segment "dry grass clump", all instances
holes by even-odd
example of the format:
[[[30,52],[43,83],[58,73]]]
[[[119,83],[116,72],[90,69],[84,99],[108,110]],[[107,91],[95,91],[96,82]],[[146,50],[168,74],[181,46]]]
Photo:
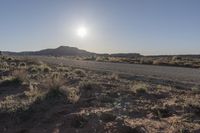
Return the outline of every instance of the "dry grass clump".
[[[27,103],[27,101],[20,99],[13,95],[11,95],[4,98],[6,99],[0,102],[0,112],[15,112],[19,109],[23,109],[23,111],[26,107]]]
[[[131,88],[131,90],[138,94],[140,94],[147,93],[149,85],[145,83],[135,83]]]
[[[109,79],[114,80],[118,80],[119,79],[119,75],[116,73],[112,73],[109,78]]]
[[[12,74],[13,78],[5,80],[2,82],[1,82],[0,86],[10,86],[15,85],[13,86],[18,85],[22,84],[22,83],[27,81],[28,80],[27,75],[27,71],[23,70],[16,70],[12,72]]]
[[[51,69],[50,67],[45,65],[44,67],[43,65],[43,71],[44,73],[48,73],[52,70]]]
[[[31,74],[36,74],[40,72],[41,72],[41,71],[40,67],[34,65],[34,66],[29,67],[28,70]]]
[[[10,65],[10,67],[15,68],[17,66],[16,62],[11,62]]]
[[[4,61],[5,62],[1,62],[0,65],[0,69],[3,70],[10,68],[9,67],[8,63]]]
[[[21,96],[15,95],[6,96],[4,100],[0,102],[0,112],[6,112],[10,113],[20,111],[20,110],[23,111],[27,110],[31,104],[32,104],[39,98],[43,95],[39,89],[37,88],[35,88],[30,85],[30,86],[29,90],[25,91],[24,94],[19,95]]]
[[[58,73],[54,73],[51,77],[45,80],[44,85],[47,92],[46,91],[46,95],[45,97],[49,99],[62,98],[63,100],[73,104],[79,101],[80,97],[80,92],[78,88],[73,87],[69,87],[65,86],[65,81],[62,75]]]
[[[58,71],[61,72],[69,72],[71,70],[67,67],[57,67]]]
[[[48,73],[51,72],[52,69],[50,69],[52,68],[47,65],[43,64],[44,65],[31,65],[28,69],[29,72],[33,74],[36,74],[40,72]]]
[[[5,60],[9,61],[13,61],[15,59],[12,57],[7,57],[7,59]]]
[[[73,103],[73,104],[79,101],[80,97],[80,90],[74,87],[69,87],[63,86],[62,85],[61,90],[67,97],[68,102]]]
[[[20,62],[18,66],[20,68],[26,68],[26,66],[27,66],[25,62]]]
[[[40,89],[38,87],[34,86],[35,85],[30,83],[29,86],[29,90],[24,92],[25,95],[30,98],[34,98],[40,96],[38,95],[42,95],[42,93]]]
[[[49,77],[48,77],[45,79],[43,84],[44,84],[45,89],[54,90],[60,89],[65,83],[65,81],[63,77],[63,76],[58,73],[54,73]]]
[[[197,86],[195,86],[191,88],[192,92],[196,93],[200,93],[200,88]]]
[[[78,89],[73,87],[62,86],[58,88],[53,88],[46,90],[46,91],[43,96],[39,99],[38,100],[37,105],[41,105],[45,103],[48,107],[46,108],[48,108],[53,105],[56,104],[61,104],[66,103],[70,104],[68,103],[74,104],[78,102],[80,97],[80,94]]]
[[[29,113],[33,113],[32,110],[38,111],[39,110],[47,109],[47,110],[54,104],[59,104],[65,102],[74,103],[78,102],[80,94],[78,89],[71,87],[67,88],[69,87],[63,86],[64,82],[58,77],[54,75],[44,84],[49,83],[51,83],[46,85],[49,86],[48,90],[41,89],[37,87],[38,86],[34,84],[30,84],[29,89],[22,94],[18,95],[13,95],[7,96],[4,100],[0,102],[0,113],[10,113],[14,113],[15,115],[15,119],[18,117],[24,117],[31,118],[28,116],[32,115]]]
[[[80,69],[75,69],[74,72],[77,76],[84,77],[86,76],[86,72],[84,70]]]
[[[90,82],[81,82],[79,85],[79,89],[81,93],[81,97],[84,98],[93,98],[95,94],[95,92],[98,92],[97,86],[94,86],[96,85]]]
[[[28,74],[26,70],[20,69],[19,70],[15,70],[12,72],[12,76],[16,79],[17,79],[22,82],[27,81]]]

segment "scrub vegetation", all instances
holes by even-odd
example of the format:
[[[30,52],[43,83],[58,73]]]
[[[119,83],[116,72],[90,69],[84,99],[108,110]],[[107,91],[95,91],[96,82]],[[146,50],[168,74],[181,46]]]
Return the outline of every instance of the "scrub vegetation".
[[[15,57],[0,56],[0,133],[62,133],[66,132],[91,133],[99,132],[114,133],[153,133],[160,132],[187,133],[192,132],[196,133],[200,132],[200,89],[198,85],[191,88],[178,88],[174,85],[168,84],[159,84],[148,81],[123,77],[121,74],[109,72],[102,72],[70,67],[62,65],[56,65],[46,64],[38,60],[33,60]],[[158,62],[154,62],[156,65]]]

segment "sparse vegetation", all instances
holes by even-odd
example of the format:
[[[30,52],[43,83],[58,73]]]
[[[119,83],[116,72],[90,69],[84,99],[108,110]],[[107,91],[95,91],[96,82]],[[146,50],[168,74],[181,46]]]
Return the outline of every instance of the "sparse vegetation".
[[[199,94],[199,86],[195,85],[186,89],[177,88],[171,84],[158,84],[150,81],[149,82],[126,78],[116,73],[91,71],[84,69],[45,64],[38,64],[33,61],[26,62],[15,58],[12,62],[14,63],[7,63],[6,58],[1,60],[7,64],[6,73],[1,74],[0,89],[0,132],[4,132],[6,133],[19,131],[34,132],[41,128],[46,128],[50,133],[58,122],[58,128],[60,132],[65,132],[67,131],[74,132],[78,131],[83,132],[155,132],[163,131],[170,132],[189,132],[198,131],[200,127],[199,123],[200,119]],[[18,63],[25,62],[26,66],[18,68]],[[172,60],[181,60],[179,59],[175,58]]]
[[[126,57],[126,53],[123,57],[119,56],[107,55],[96,56],[95,59],[93,56],[85,58],[81,58],[80,56],[79,60],[89,60],[96,61],[94,60],[101,62],[109,62],[122,63],[139,64],[159,65],[172,66],[188,67],[193,68],[200,68],[200,61],[198,55],[196,56],[189,56],[185,55],[179,56],[145,56],[137,55],[129,57],[128,53]]]

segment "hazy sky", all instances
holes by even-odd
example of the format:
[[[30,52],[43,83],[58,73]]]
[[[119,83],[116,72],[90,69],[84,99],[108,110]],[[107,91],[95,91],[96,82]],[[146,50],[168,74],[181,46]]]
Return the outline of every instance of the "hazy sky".
[[[53,48],[62,45],[73,46],[93,52],[108,53],[123,52],[138,52],[144,54],[200,54],[200,0],[0,0],[0,44],[1,50],[17,51],[32,50],[37,50],[45,48]],[[84,26],[89,33],[83,38],[77,35],[77,30],[80,26]]]

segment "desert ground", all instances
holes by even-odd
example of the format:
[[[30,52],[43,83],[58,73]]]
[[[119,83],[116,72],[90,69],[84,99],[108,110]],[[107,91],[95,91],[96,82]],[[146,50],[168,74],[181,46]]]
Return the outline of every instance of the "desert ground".
[[[0,132],[3,133],[94,133],[191,133],[200,133],[200,70],[197,68],[189,68],[162,66],[158,66],[118,63],[86,61],[58,58],[60,57],[16,57],[0,56]]]
[[[196,68],[200,68],[200,56],[198,55],[169,55],[145,56],[138,54],[113,54],[109,55],[104,55],[85,57],[78,57],[80,58],[74,57],[74,59],[83,60],[88,60],[102,62],[110,62],[121,63],[138,64],[156,65],[163,66],[174,66],[181,67]]]

